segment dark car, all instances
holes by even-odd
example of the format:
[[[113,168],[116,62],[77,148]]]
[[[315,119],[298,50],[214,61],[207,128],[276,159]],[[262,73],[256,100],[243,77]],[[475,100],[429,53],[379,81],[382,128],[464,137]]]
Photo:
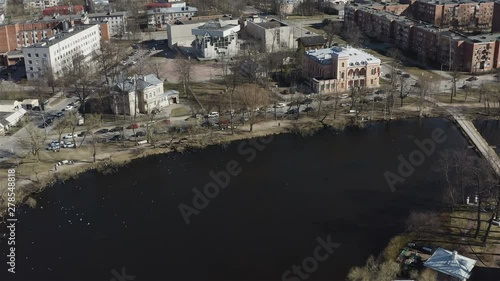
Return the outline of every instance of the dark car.
[[[54,116],[58,117],[62,117],[64,114],[65,113],[61,111],[61,112],[56,113],[56,115]]]
[[[314,108],[310,107],[308,107],[304,109],[303,112],[309,112],[314,111]]]
[[[470,77],[466,80],[469,81],[476,81],[479,79],[477,77],[473,76]]]
[[[123,130],[123,127],[119,126],[117,127],[115,127],[109,130],[109,132],[118,132]]]
[[[95,132],[97,134],[104,134],[109,132],[109,129],[102,129]]]
[[[45,128],[50,126],[52,124],[50,123],[44,122],[46,123],[42,123],[39,127],[40,128]]]
[[[89,134],[87,131],[83,131],[81,132],[77,135],[78,137],[82,137]]]
[[[296,109],[292,109],[288,110],[285,114],[297,114],[298,112],[298,110]]]
[[[41,108],[38,106],[36,106],[31,109],[34,111],[41,111]]]
[[[399,70],[395,73],[397,73],[397,75],[402,75],[402,71]]]
[[[384,94],[384,91],[382,90],[378,90],[376,91],[375,92],[376,95]]]
[[[410,74],[405,73],[405,74],[400,75],[404,78],[410,78]]]
[[[460,89],[466,89],[470,87],[468,86],[465,84],[461,86]]]
[[[301,103],[302,105],[309,104],[313,102],[313,100],[308,98],[308,99],[303,100]]]
[[[135,133],[135,137],[142,137],[146,135],[147,134],[143,131],[139,131]]]
[[[108,140],[110,141],[121,141],[123,139],[121,135],[114,135],[113,137]]]

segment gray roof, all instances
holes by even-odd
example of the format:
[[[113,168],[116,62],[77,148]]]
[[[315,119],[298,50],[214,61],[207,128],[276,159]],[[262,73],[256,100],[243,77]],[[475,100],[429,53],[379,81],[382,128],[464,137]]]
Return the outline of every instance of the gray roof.
[[[326,39],[322,36],[308,36],[306,37],[302,37],[298,38],[302,44],[303,45],[307,47],[310,46],[322,45],[326,44]]]
[[[136,81],[137,85],[137,89],[140,91],[144,90],[146,88],[160,84],[164,83],[153,74],[147,74],[149,75],[142,76],[138,76]],[[115,86],[119,91],[124,92],[130,92],[135,91],[136,87],[134,84],[133,77],[120,77],[117,82]]]
[[[261,27],[266,29],[270,29],[279,27],[283,26],[287,26],[287,25],[278,21],[274,20],[267,22],[257,23],[255,24]]]

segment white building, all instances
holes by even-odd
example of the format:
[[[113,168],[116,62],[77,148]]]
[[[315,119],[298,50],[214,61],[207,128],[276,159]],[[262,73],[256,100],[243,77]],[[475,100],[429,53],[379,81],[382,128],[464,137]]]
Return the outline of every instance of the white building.
[[[232,57],[238,54],[239,51],[238,36],[237,32],[241,29],[239,24],[234,25],[228,24],[222,20],[218,19],[219,20],[212,20],[201,26],[192,30],[192,33],[195,37],[194,45],[196,50],[203,58],[210,59],[216,59],[222,56],[227,57]]]
[[[267,22],[255,22],[249,21],[247,22],[246,31],[250,36],[257,40],[256,44],[259,48],[261,52],[274,52],[286,49],[296,48],[296,42],[293,35],[293,28],[282,22],[276,20],[272,20]]]
[[[23,1],[24,7],[24,9],[44,9],[49,7],[58,6],[62,4],[64,2],[60,0],[25,0]]]
[[[115,94],[114,103],[111,107],[114,113],[131,115],[137,111],[137,113],[150,113],[155,110],[159,110],[163,107],[173,104],[179,103],[179,92],[172,90],[165,92],[163,82],[153,74],[142,76],[138,76],[119,79],[119,80],[114,87]]]
[[[201,26],[205,24],[210,20],[219,19],[223,21],[228,24],[237,25],[239,20],[235,19],[231,19],[230,17],[212,16],[207,16],[203,17],[200,17],[184,19],[177,20],[174,22],[167,23],[167,36],[168,48],[173,49],[177,46],[191,46],[196,37],[192,32],[192,30]]]
[[[193,7],[187,6],[185,2],[172,2],[170,8],[158,8],[152,9],[147,11],[148,25],[150,28],[154,28],[163,29],[167,27],[167,23],[180,19],[193,17],[197,12],[197,8]]]
[[[94,21],[105,21],[109,24],[110,36],[121,36],[125,35],[126,31],[127,21],[127,12],[108,12],[106,13],[98,13],[86,14],[89,20]]]
[[[61,76],[66,68],[72,66],[73,61],[76,57],[81,56],[90,61],[96,50],[100,50],[100,42],[101,38],[100,29],[100,25],[96,24],[94,25],[83,25],[67,28],[61,33],[28,47],[23,48],[23,53],[26,71],[27,79],[32,80],[38,78],[47,71],[51,71],[55,77]]]

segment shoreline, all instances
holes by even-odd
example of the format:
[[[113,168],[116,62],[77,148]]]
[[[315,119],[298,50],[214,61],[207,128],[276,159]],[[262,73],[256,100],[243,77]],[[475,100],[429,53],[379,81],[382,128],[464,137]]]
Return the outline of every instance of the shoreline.
[[[304,136],[311,135],[320,130],[328,128],[338,129],[348,127],[362,127],[374,122],[388,122],[401,120],[418,119],[418,116],[402,116],[388,120],[367,120],[347,123],[345,119],[337,119],[327,125],[309,117],[297,120],[275,120],[257,123],[253,125],[253,131],[238,129],[234,134],[226,133],[229,131],[217,131],[209,133],[214,139],[206,139],[203,134],[194,135],[185,143],[178,143],[174,145],[166,145],[168,141],[159,142],[155,149],[150,143],[140,146],[112,148],[100,148],[96,156],[96,162],[92,161],[91,155],[85,159],[73,160],[74,164],[58,166],[57,170],[50,170],[45,173],[35,173],[35,180],[31,177],[16,179],[16,206],[26,204],[33,194],[41,192],[46,188],[59,182],[79,177],[82,173],[93,170],[105,173],[113,172],[117,168],[124,166],[131,161],[153,155],[166,154],[172,152],[181,152],[187,149],[198,149],[230,142],[287,133],[292,133]],[[8,202],[4,198],[0,198],[0,217],[5,218]],[[452,122],[454,121],[447,116],[436,115],[423,118],[444,118]],[[11,167],[1,167],[1,171],[19,167],[12,163]],[[3,197],[7,187],[0,186],[0,195]],[[178,136],[177,141],[182,138]]]

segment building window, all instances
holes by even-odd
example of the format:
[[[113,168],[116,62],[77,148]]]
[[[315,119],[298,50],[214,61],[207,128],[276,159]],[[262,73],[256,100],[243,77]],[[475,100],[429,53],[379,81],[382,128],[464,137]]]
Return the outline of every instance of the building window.
[[[344,61],[342,64],[342,67],[344,67]]]
[[[371,83],[373,86],[373,79],[371,79]]]
[[[32,57],[31,53],[28,53],[28,57]]]

